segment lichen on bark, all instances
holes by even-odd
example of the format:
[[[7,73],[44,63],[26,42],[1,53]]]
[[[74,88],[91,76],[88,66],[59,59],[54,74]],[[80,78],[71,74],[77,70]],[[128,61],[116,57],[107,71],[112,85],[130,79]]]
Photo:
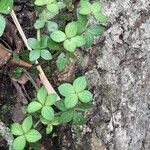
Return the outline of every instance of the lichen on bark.
[[[91,48],[90,53],[96,51],[95,65],[86,72],[90,87],[94,89],[94,102],[95,106],[90,115],[86,126],[92,130],[80,135],[81,136],[80,145],[76,144],[76,149],[87,150],[149,150],[150,148],[150,106],[149,108],[150,100],[149,94],[150,90],[150,0],[103,0],[104,4],[105,4],[104,11],[108,18],[108,25],[103,37],[96,41],[95,47]]]

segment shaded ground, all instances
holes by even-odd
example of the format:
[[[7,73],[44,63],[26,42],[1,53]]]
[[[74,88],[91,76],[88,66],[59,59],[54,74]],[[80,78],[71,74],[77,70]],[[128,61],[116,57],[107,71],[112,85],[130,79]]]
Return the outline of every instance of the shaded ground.
[[[4,122],[6,126],[8,126],[9,127],[12,122],[15,121],[19,122],[23,119],[24,115],[23,111],[22,106],[26,104],[29,99],[35,95],[33,85],[29,82],[28,82],[22,85],[18,81],[14,81],[10,74],[12,73],[13,68],[12,68],[5,65],[4,66],[0,68],[0,120]],[[45,135],[43,139],[41,141],[40,146],[42,150],[47,150],[51,149],[55,150],[62,149],[62,145],[66,145],[64,146],[68,148],[73,148],[71,144],[73,140],[71,134],[71,128],[68,124],[68,126],[60,126],[56,129],[55,129],[53,134],[48,136],[49,135]],[[24,30],[27,37],[32,37],[36,36],[36,31],[32,28],[35,20],[35,12],[33,12],[33,5],[32,5],[30,0],[16,0],[15,7],[14,9],[16,13],[20,23]],[[78,69],[72,68],[72,71],[69,71],[70,74],[63,73],[61,74],[55,73],[54,75],[50,75],[49,78],[50,79],[52,83],[58,84],[62,81],[68,81],[73,77],[69,77],[75,73],[79,73]],[[20,41],[18,33],[16,35],[16,29],[15,31],[13,27],[8,33],[3,36],[3,39],[10,44],[13,50],[17,48],[16,41]],[[6,143],[1,137],[0,139],[0,149],[3,150],[7,150]],[[10,22],[10,26],[7,27],[8,30],[12,24]],[[13,35],[13,39],[9,38]],[[9,21],[11,21],[12,20],[8,17]],[[10,42],[11,39],[14,42]]]

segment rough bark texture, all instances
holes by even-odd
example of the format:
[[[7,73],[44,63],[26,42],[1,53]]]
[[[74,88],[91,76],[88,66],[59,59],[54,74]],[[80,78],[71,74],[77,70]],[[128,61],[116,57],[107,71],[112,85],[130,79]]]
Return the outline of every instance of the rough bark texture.
[[[90,87],[94,87],[95,98],[94,99],[95,107],[89,116],[90,119],[86,127],[82,127],[82,135],[78,136],[75,136],[77,141],[76,149],[87,150],[150,150],[150,92],[150,53],[150,0],[104,0],[105,7],[105,11],[108,18],[109,26],[104,35],[104,41],[101,39],[97,40],[97,44],[90,50],[91,53],[95,52],[96,59],[95,60],[95,66],[85,74],[88,78]]]

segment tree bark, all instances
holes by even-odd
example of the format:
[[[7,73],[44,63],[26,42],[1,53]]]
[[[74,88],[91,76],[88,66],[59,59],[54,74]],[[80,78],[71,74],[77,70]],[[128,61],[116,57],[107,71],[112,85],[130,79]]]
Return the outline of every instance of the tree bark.
[[[74,131],[75,145],[76,149],[87,150],[150,150],[150,78],[150,0],[104,0],[105,7],[104,11],[108,17],[108,28],[102,38],[98,39],[92,49],[89,50],[90,54],[90,59],[94,59],[94,65],[86,73],[89,83],[89,87],[94,88],[94,102],[95,106],[88,116],[89,120],[86,126],[82,127],[82,133],[78,132],[75,126]],[[77,132],[81,135],[77,135]]]

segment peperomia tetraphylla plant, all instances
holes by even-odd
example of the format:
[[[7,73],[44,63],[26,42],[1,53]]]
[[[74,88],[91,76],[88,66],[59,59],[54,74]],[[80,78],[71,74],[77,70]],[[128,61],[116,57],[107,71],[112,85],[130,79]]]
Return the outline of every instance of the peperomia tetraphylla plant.
[[[102,12],[103,7],[101,3],[97,1],[92,2],[92,3],[87,0],[80,0],[76,12],[76,17],[72,18],[70,23],[67,20],[66,26],[61,25],[57,16],[64,11],[70,7],[66,7],[65,2],[56,0],[35,0],[34,3],[37,16],[37,20],[35,22],[34,27],[37,31],[37,37],[32,37],[28,39],[28,43],[32,50],[29,54],[28,62],[29,61],[34,64],[37,60],[39,61],[42,59],[47,61],[51,61],[55,63],[59,71],[63,71],[68,63],[72,60],[72,55],[75,56],[75,50],[78,48],[86,48],[92,46],[95,36],[101,36],[104,30],[104,26],[106,23],[107,19]],[[46,126],[46,134],[53,133],[53,127],[61,124],[72,123],[77,125],[81,125],[86,122],[84,116],[84,112],[93,107],[91,102],[93,97],[90,91],[87,90],[87,82],[85,76],[81,76],[76,79],[72,84],[68,83],[64,83],[59,86],[58,90],[61,96],[62,96],[60,100],[57,100],[58,96],[56,93],[48,94],[44,86],[38,89],[36,98],[33,98],[31,102],[28,105],[26,111],[28,116],[22,121],[22,124],[16,123],[12,123],[11,131],[13,135],[18,136],[14,139],[13,146],[13,150],[23,150],[27,143],[33,143],[39,141],[42,137],[41,132],[38,127],[40,123]],[[6,24],[5,20],[2,14],[7,14],[11,11],[13,4],[13,0],[4,0],[0,2],[0,36],[3,34]],[[90,24],[90,18],[96,19],[96,24]],[[64,19],[63,16],[60,18]]]
[[[76,12],[76,17],[70,22],[65,25],[67,26],[61,26],[61,22],[60,24],[59,21],[56,16],[61,14],[58,13],[64,11],[65,11],[65,3],[54,0],[44,0],[46,1],[39,0],[35,0],[35,3],[34,3],[37,7],[37,19],[34,25],[35,29],[37,29],[37,38],[29,38],[28,41],[29,46],[33,49],[30,53],[29,56],[29,60],[33,62],[41,58],[45,60],[48,60],[53,61],[55,58],[56,62],[56,65],[61,72],[65,67],[72,59],[70,56],[72,56],[77,48],[84,47],[90,47],[94,42],[94,37],[97,36],[101,36],[104,30],[104,26],[107,20],[105,16],[102,12],[102,5],[101,3],[96,1],[96,2],[91,3],[87,0],[80,0]],[[91,17],[95,18],[97,22],[95,25],[94,25],[90,23],[90,19]],[[56,59],[56,57],[54,57],[56,53],[59,54]]]
[[[46,126],[46,134],[50,134],[53,130],[53,126],[56,126],[62,124],[71,122],[75,124],[81,125],[86,122],[83,113],[89,109],[93,106],[91,102],[93,96],[92,95],[87,89],[86,91],[87,83],[86,79],[83,75],[82,77],[78,77],[73,83],[73,85],[66,83],[63,84],[58,87],[58,90],[62,96],[61,100],[57,101],[57,95],[55,94],[48,94],[45,88],[43,87],[42,87],[38,90],[36,98],[33,99],[31,103],[29,103],[26,110],[30,115],[24,119],[22,124],[17,123],[13,123],[11,129],[12,134],[13,134],[18,137],[16,138],[15,139],[13,143],[13,149],[16,150],[20,150],[25,148],[26,142],[32,143],[37,141],[41,139],[42,136],[36,129],[32,128],[33,124],[33,121],[31,116],[38,115],[38,121],[36,117],[37,123],[33,126],[35,127],[40,123],[41,123]],[[55,109],[56,111],[53,110]]]
[[[38,131],[33,128],[32,129],[33,123],[32,116],[27,116],[29,117],[26,117],[23,121],[21,125],[18,123],[13,123],[11,127],[11,131],[13,135],[17,136],[14,141],[13,144],[13,149],[16,150],[20,150],[24,149],[24,148],[26,144],[26,142],[36,142],[41,139],[42,136],[41,135]]]

